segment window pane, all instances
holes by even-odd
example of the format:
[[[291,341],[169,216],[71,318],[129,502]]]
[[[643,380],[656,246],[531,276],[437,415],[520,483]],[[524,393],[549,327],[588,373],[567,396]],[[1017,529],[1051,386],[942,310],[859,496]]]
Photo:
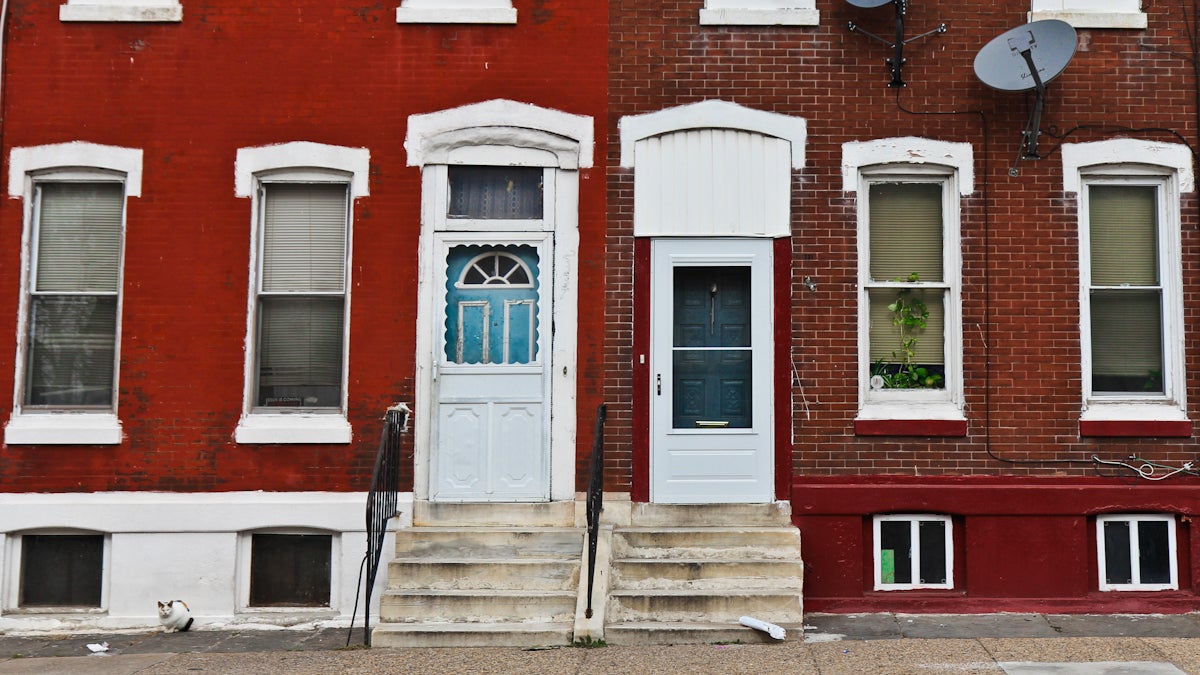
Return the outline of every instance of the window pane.
[[[750,267],[674,267],[674,347],[748,347],[751,343],[751,298]]]
[[[25,394],[25,404],[32,406],[111,406],[113,401],[114,367],[117,312],[116,296],[32,296],[30,303],[28,354]]]
[[[263,231],[262,292],[343,292],[345,276],[347,217],[347,186],[343,184],[268,184],[265,188],[264,227]]]
[[[1159,278],[1157,259],[1157,189],[1153,186],[1092,185],[1088,188],[1090,229],[1091,275],[1092,286],[1157,286]]]
[[[292,606],[322,607],[330,605],[331,535],[273,534],[255,534],[252,538],[250,587],[250,605],[258,607],[269,606]]]
[[[21,578],[19,603],[21,607],[100,607],[103,569],[103,535],[23,535],[21,539]]]
[[[938,183],[872,183],[869,189],[870,279],[877,281],[889,281],[906,279],[915,272],[921,281],[931,282],[943,280],[943,242],[942,185]]]
[[[1138,545],[1140,581],[1145,584],[1169,584],[1171,580],[1171,565],[1169,543],[1169,525],[1167,521],[1137,521],[1138,533]]]
[[[265,296],[260,299],[258,349],[259,364],[257,405],[271,407],[340,407],[341,401],[344,303],[342,297],[313,297]]]
[[[752,424],[752,352],[748,350],[712,350],[676,349],[673,353],[673,428],[750,428]]]
[[[920,582],[924,584],[947,584],[946,547],[946,523],[941,521],[920,521],[918,525],[920,553]]]
[[[886,520],[879,523],[880,538],[879,547],[881,555],[882,575],[883,583],[909,584],[913,583],[911,561],[912,544],[911,539],[911,521],[890,521]],[[887,565],[890,560],[892,564],[892,572],[890,580]]]
[[[1161,309],[1161,294],[1156,290],[1106,290],[1091,292],[1092,388],[1094,392],[1164,393]]]
[[[39,214],[36,263],[37,267],[33,291],[40,292],[117,292],[119,288],[122,210],[124,200],[123,185],[118,183],[45,183],[38,186]]]
[[[539,329],[538,300],[539,255],[535,246],[479,246],[453,246],[447,254],[445,337],[444,353],[447,362],[465,364],[533,363],[537,357]]]
[[[448,218],[498,219],[543,219],[543,169],[538,167],[462,166],[452,166],[448,168],[450,195],[448,210]]]
[[[1105,581],[1109,584],[1132,584],[1132,571],[1130,557],[1130,527],[1128,521],[1106,521],[1103,526],[1105,559]]]

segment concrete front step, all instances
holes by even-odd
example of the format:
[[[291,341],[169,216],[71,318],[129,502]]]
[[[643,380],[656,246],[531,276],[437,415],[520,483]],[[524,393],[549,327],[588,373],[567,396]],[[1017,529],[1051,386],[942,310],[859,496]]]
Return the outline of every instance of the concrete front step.
[[[755,590],[742,590],[734,593],[729,590],[708,591],[687,589],[634,589],[630,590],[611,590],[606,610],[608,627],[625,622],[668,622],[735,623],[744,615],[755,616],[774,623],[802,623],[801,591]]]
[[[568,645],[572,643],[572,623],[532,623],[497,622],[493,623],[463,623],[381,624],[372,630],[372,646],[385,648],[422,647],[524,647]]]
[[[392,590],[449,590],[453,589],[472,590],[495,589],[556,590],[572,591],[578,587],[580,564],[578,559],[553,558],[549,559],[526,558],[501,560],[484,558],[453,560],[421,558],[393,559],[389,564],[387,589]]]
[[[427,558],[456,559],[477,558],[496,559],[557,558],[578,561],[586,531],[577,528],[449,527],[420,527],[395,531],[396,558]]]
[[[789,501],[760,504],[669,505],[665,504],[639,503],[632,504],[630,525],[637,527],[780,527],[791,525],[791,510]]]
[[[750,644],[779,642],[764,632],[748,628],[736,623],[644,622],[628,622],[608,625],[605,632],[605,641],[612,645],[717,644]],[[802,623],[790,624],[778,624],[786,629],[786,640],[803,640]]]
[[[619,561],[613,567],[610,583],[611,588],[624,590],[673,589],[695,589],[718,590],[735,593],[744,590],[794,590],[798,595],[802,587],[803,563],[799,560],[723,559],[672,559],[661,560],[627,559]]]
[[[527,527],[572,527],[576,525],[577,504],[573,501],[526,503],[459,503],[418,500],[414,502],[413,526],[478,527],[505,527],[517,523]]]
[[[491,589],[483,590],[424,590],[387,590],[381,596],[379,613],[381,622],[417,622],[482,623],[507,621],[530,622],[573,622],[578,591],[552,591]]]
[[[663,527],[659,528],[623,528],[614,531],[613,556],[617,559],[668,559],[672,558],[701,559],[748,558],[786,560],[799,560],[800,533],[795,527],[761,527],[749,528],[727,527]]]

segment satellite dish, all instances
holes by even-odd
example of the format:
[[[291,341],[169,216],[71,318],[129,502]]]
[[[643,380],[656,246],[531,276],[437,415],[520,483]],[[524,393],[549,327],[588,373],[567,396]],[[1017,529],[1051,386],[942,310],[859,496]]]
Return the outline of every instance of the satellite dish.
[[[1028,126],[1022,133],[1022,157],[1026,159],[1038,159],[1037,146],[1045,95],[1045,85],[1059,75],[1068,65],[1076,50],[1077,38],[1074,28],[1065,22],[1057,20],[1041,20],[1009,30],[993,39],[977,53],[974,63],[975,74],[986,85],[998,90],[1015,92],[1032,90],[1036,92],[1035,106]],[[1015,174],[1015,167],[1009,174]]]
[[[894,1],[892,0],[847,0],[848,3],[856,7],[863,8],[873,8],[882,6]]]
[[[1059,75],[1066,67],[1074,55],[1077,43],[1076,32],[1070,24],[1059,20],[1040,20],[1012,29],[993,39],[977,53],[974,63],[975,74],[985,84],[996,89],[1006,91],[1024,91],[1037,88],[1039,79],[1043,86]]]
[[[902,76],[902,68],[905,61],[903,54],[904,46],[916,40],[935,34],[946,33],[946,24],[942,23],[934,30],[906,39],[904,23],[907,11],[909,0],[846,0],[853,6],[866,9],[879,7],[888,4],[895,4],[895,38],[891,41],[861,28],[853,22],[848,22],[848,29],[852,32],[859,32],[873,39],[886,45],[893,50],[893,57],[885,60],[892,73],[892,79],[888,87],[902,87],[906,86]]]

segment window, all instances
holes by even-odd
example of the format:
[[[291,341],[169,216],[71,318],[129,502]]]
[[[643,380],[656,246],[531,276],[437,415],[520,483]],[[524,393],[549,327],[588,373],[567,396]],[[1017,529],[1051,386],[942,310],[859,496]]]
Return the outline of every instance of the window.
[[[1141,0],[1032,0],[1029,21],[1052,19],[1062,20],[1077,28],[1126,28],[1143,29],[1147,27],[1147,15],[1141,11]]]
[[[874,517],[874,590],[953,589],[953,540],[951,517],[934,515],[888,515]]]
[[[26,200],[22,255],[23,275],[13,414],[5,427],[6,444],[120,444],[121,428],[117,415],[117,397],[123,256],[126,199],[140,195],[142,150],[79,143],[14,148],[10,154],[9,195]]]
[[[1064,145],[1064,175],[1067,191],[1077,191],[1080,227],[1080,287],[1083,406],[1079,431],[1086,436],[1191,436],[1191,423],[1187,420],[1184,381],[1182,274],[1180,231],[1180,193],[1192,189],[1191,162],[1186,147],[1126,140]],[[1143,157],[1146,163],[1128,164],[1128,157]]]
[[[182,5],[175,0],[67,0],[66,4],[60,5],[60,20],[66,22],[178,22],[182,20]]]
[[[236,187],[239,195],[253,198],[252,260],[247,333],[246,391],[243,415],[234,436],[238,443],[349,443],[352,433],[346,415],[347,344],[349,304],[347,278],[351,246],[351,212],[354,197],[366,196],[367,151],[304,142],[238,150]]]
[[[1174,590],[1178,588],[1176,549],[1176,525],[1174,515],[1113,515],[1097,517],[1097,541],[1099,577],[1099,589],[1103,591],[1126,590]]]
[[[18,606],[22,608],[99,608],[102,604],[104,557],[104,536],[89,534],[27,534],[20,537],[21,557],[21,570]]]
[[[511,0],[402,0],[401,6],[397,10],[397,23],[464,23],[487,24],[515,24],[517,20],[517,11],[513,8]]]
[[[844,148],[845,187],[857,195],[859,227],[860,412],[855,424],[858,434],[962,435],[967,431],[962,409],[961,256],[959,241],[960,197],[972,188],[970,146],[909,138],[847,144]]]
[[[329,607],[331,602],[332,536],[323,534],[284,534],[256,533],[251,536],[249,607]]]
[[[706,0],[704,8],[700,10],[700,25],[819,25],[819,12],[816,8],[815,0]]]

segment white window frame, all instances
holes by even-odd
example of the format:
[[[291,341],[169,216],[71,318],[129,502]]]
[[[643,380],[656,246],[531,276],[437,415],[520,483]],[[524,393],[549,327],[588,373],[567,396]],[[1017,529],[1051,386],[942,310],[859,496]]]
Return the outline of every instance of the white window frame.
[[[236,572],[237,614],[264,615],[279,614],[324,617],[334,613],[340,613],[340,607],[342,572],[342,537],[340,532],[316,528],[286,527],[250,530],[237,533]],[[250,606],[250,585],[252,569],[253,536],[258,534],[309,535],[321,535],[330,536],[330,604],[326,606]]]
[[[182,21],[183,6],[176,0],[68,0],[60,8],[60,21],[67,22],[178,22]]]
[[[117,325],[114,348],[113,404],[111,410],[53,410],[37,408],[25,409],[23,405],[31,279],[36,231],[34,195],[38,182],[120,182],[124,184],[125,201],[122,220],[127,215],[129,198],[141,196],[143,151],[138,149],[79,142],[14,148],[9,155],[8,197],[23,199],[22,274],[18,317],[13,412],[4,429],[4,443],[11,445],[41,444],[52,445],[109,445],[122,443],[122,426],[118,416],[118,397],[120,373],[121,317],[123,310],[123,293],[118,292]],[[123,271],[125,231],[122,222],[121,266]]]
[[[1148,24],[1147,15],[1142,11],[1141,0],[1031,0],[1031,9],[1028,15],[1029,21],[1047,20],[1051,19],[1064,21],[1077,28],[1103,28],[1146,29]]]
[[[705,6],[699,11],[699,24],[706,25],[819,25],[820,14],[816,6],[815,0],[705,0]]]
[[[110,533],[74,528],[42,528],[9,533],[6,535],[0,534],[0,544],[8,543],[0,552],[0,559],[6,572],[2,581],[4,590],[2,606],[4,614],[21,615],[72,614],[89,615],[106,614],[110,605],[112,557],[112,537]],[[83,535],[103,537],[100,605],[96,607],[19,607],[21,594],[23,549],[23,537],[28,535]]]
[[[403,0],[396,11],[396,23],[509,24],[517,24],[517,10],[513,8],[511,0]]]
[[[961,264],[961,197],[973,192],[972,148],[969,144],[944,142],[908,137],[847,144],[843,146],[843,187],[846,192],[857,193],[859,319],[859,409],[858,420],[964,420]],[[937,182],[943,185],[943,281],[929,286],[944,288],[944,353],[945,366],[944,387],[939,389],[872,390],[870,384],[870,320],[868,292],[872,285],[870,279],[870,239],[868,197],[870,185],[879,182]]]
[[[1096,530],[1098,570],[1098,587],[1100,591],[1151,591],[1178,590],[1178,557],[1177,546],[1178,542],[1176,520],[1175,516],[1168,514],[1121,514],[1119,515],[1104,515],[1096,517]],[[1140,522],[1165,522],[1169,525],[1167,530],[1170,573],[1170,582],[1156,584],[1140,582],[1140,567],[1138,559],[1140,528]],[[1130,566],[1133,582],[1129,584],[1111,584],[1107,582],[1107,557],[1104,536],[1104,525],[1110,522],[1127,522],[1130,526]]]
[[[941,589],[948,590],[954,588],[954,530],[952,517],[944,515],[922,514],[891,514],[874,516],[872,525],[873,539],[874,591],[889,591],[923,589]],[[885,584],[882,579],[881,524],[885,522],[910,522],[911,569],[913,576],[918,580],[910,583],[895,583]],[[942,522],[945,529],[945,564],[947,581],[942,584],[919,582],[920,562],[919,524],[922,522]]]
[[[1082,402],[1081,421],[1186,421],[1186,376],[1183,337],[1185,330],[1182,291],[1181,226],[1181,194],[1195,190],[1190,151],[1185,146],[1128,139],[1063,145],[1064,189],[1077,194],[1080,256],[1080,319]],[[1087,186],[1092,184],[1123,185],[1150,185],[1158,188],[1159,267],[1162,289],[1164,390],[1162,394],[1094,395],[1091,388],[1090,247],[1090,226],[1088,216]],[[1130,162],[1128,158],[1138,158],[1141,163]]]
[[[238,197],[251,197],[250,260],[243,403],[242,414],[234,433],[236,443],[261,443],[334,444],[349,443],[352,438],[352,429],[347,416],[349,353],[349,319],[351,312],[350,274],[353,243],[354,200],[368,195],[369,151],[361,148],[347,148],[307,142],[294,142],[280,145],[238,149],[235,171],[235,192]],[[256,338],[262,215],[260,194],[263,183],[324,183],[347,184],[349,192],[347,214],[345,283],[344,292],[342,399],[338,410],[300,411],[292,409],[271,410],[255,407],[257,368]]]

